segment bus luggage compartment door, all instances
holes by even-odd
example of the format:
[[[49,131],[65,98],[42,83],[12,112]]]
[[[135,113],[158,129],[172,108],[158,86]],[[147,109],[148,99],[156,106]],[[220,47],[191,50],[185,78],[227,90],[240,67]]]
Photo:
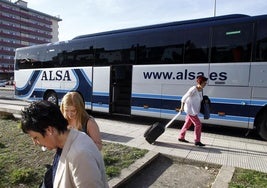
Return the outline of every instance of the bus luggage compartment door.
[[[104,112],[108,113],[109,111],[109,104],[110,92],[109,94],[110,89],[109,85],[110,83],[110,79],[109,81],[110,75],[110,67],[93,67],[93,89],[92,106],[92,110],[95,111],[100,112]]]

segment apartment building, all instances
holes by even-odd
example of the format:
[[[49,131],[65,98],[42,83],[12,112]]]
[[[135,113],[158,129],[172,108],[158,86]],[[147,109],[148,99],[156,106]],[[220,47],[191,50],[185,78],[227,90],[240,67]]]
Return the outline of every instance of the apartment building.
[[[14,63],[15,48],[45,43],[54,42],[59,41],[58,36],[58,22],[62,20],[60,18],[43,13],[29,8],[26,1],[19,0],[15,1],[7,0],[0,0],[0,80],[5,79],[10,79],[13,75]]]

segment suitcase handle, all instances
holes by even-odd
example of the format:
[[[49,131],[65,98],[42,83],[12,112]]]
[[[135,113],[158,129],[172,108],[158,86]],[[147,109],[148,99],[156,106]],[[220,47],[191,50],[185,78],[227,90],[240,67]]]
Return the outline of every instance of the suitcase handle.
[[[165,127],[166,128],[168,128],[171,124],[181,113],[179,110],[179,113],[174,116],[167,124]]]

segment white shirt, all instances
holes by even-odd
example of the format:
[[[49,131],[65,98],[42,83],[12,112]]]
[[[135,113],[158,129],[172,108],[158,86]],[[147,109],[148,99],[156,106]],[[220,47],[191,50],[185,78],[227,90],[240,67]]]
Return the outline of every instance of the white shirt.
[[[187,114],[195,116],[195,115],[199,114],[200,110],[200,105],[203,98],[202,93],[202,91],[198,91],[197,87],[196,86],[192,86],[185,94],[182,98],[181,101],[183,103],[185,103],[184,108],[184,110]]]

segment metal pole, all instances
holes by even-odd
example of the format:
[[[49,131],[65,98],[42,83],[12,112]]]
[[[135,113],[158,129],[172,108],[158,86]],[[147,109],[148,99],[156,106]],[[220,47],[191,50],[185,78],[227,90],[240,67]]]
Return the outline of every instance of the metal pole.
[[[214,0],[214,18],[216,15],[216,0]]]

